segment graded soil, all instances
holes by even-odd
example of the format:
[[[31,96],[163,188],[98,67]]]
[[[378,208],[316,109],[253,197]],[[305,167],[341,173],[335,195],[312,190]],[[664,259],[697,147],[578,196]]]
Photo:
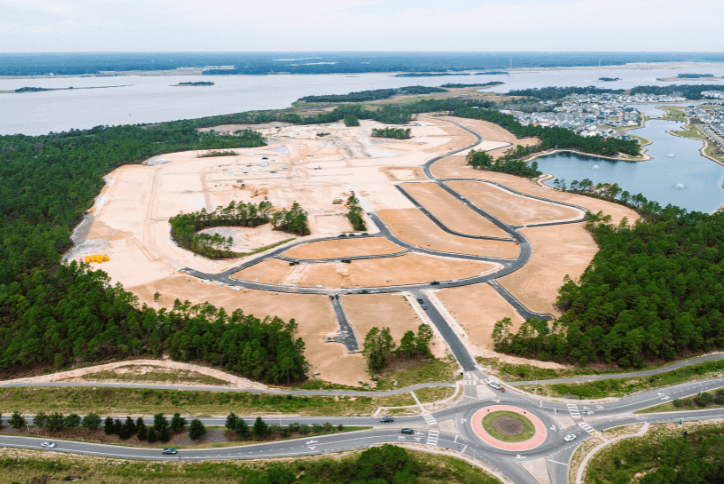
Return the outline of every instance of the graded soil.
[[[480,283],[472,285],[439,290],[435,294],[455,320],[465,330],[466,340],[471,351],[476,356],[489,357],[493,356],[494,344],[491,335],[496,322],[505,318],[510,318],[513,324],[510,332],[516,332],[524,320],[506,300],[501,296],[487,283]]]
[[[597,245],[588,231],[580,223],[547,227],[526,228],[519,231],[531,242],[533,249],[530,261],[520,269],[499,279],[499,283],[531,311],[546,314],[561,315],[554,305],[558,295],[558,289],[563,285],[566,274],[573,280],[578,280],[588,266],[598,250]]]
[[[517,226],[550,222],[559,222],[582,219],[584,211],[560,205],[521,196],[499,187],[487,183],[474,181],[450,181],[446,184],[470,200],[474,204],[506,223]]]
[[[282,254],[284,257],[302,259],[322,259],[352,257],[374,255],[391,254],[400,252],[406,249],[380,237],[369,238],[354,238],[314,242],[296,247]]]
[[[480,275],[496,269],[498,265],[493,263],[465,260],[454,260],[414,253],[409,253],[396,257],[381,259],[354,260],[349,264],[338,262],[329,262],[289,266],[288,262],[277,259],[269,259],[232,275],[234,279],[270,284],[292,284],[301,287],[311,287],[322,286],[327,288],[374,287],[426,283],[436,280],[464,279]]]
[[[445,252],[513,259],[519,254],[519,246],[514,242],[510,242],[490,240],[470,239],[445,232],[416,207],[412,209],[390,210],[381,210],[376,213],[395,235],[405,242],[418,247]]]
[[[625,216],[631,224],[639,218],[635,211],[618,204],[582,195],[558,191],[552,188],[538,185],[527,179],[507,174],[482,170],[477,170],[465,164],[464,157],[452,156],[443,159],[432,165],[432,174],[442,179],[451,178],[465,178],[494,181],[522,193],[580,206],[589,210],[594,213],[601,211],[606,215],[611,215],[613,224],[618,224]]]
[[[400,186],[408,193],[421,205],[451,230],[468,235],[487,236],[493,237],[510,238],[509,234],[465,205],[459,200],[435,183],[407,183]]]

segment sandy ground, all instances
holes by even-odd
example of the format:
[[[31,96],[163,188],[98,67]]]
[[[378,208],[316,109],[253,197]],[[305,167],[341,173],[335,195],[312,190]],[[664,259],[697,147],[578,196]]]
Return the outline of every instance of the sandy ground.
[[[536,138],[528,138],[518,139],[516,136],[500,126],[486,121],[463,118],[451,117],[440,117],[443,119],[456,122],[476,132],[486,141],[492,141],[512,143],[515,145],[529,146],[538,144],[539,140]],[[505,146],[488,152],[494,157],[498,157],[512,147]],[[479,150],[481,149],[490,150],[496,146],[491,145],[486,146],[481,146],[474,148]]]
[[[490,213],[495,217],[509,224],[518,226],[529,224],[575,220],[582,218],[584,214],[583,211],[556,204],[524,197],[490,184],[473,181],[449,181],[447,185],[469,199],[474,204]]]
[[[492,357],[494,347],[491,335],[496,322],[506,317],[511,318],[513,325],[512,331],[516,332],[524,320],[492,287],[485,283],[436,291],[437,297],[466,332],[468,345],[475,356]]]
[[[553,306],[558,295],[558,290],[563,284],[565,275],[569,275],[573,280],[577,280],[588,266],[598,250],[596,243],[588,232],[584,229],[583,223],[548,227],[527,228],[520,231],[531,243],[533,251],[530,261],[518,271],[498,279],[498,282],[531,311],[542,313],[550,313],[558,317],[561,313]]]
[[[392,210],[380,210],[377,214],[396,236],[406,242],[419,247],[448,252],[506,258],[515,258],[519,252],[517,243],[511,242],[471,239],[450,234],[444,231],[433,222],[417,208],[412,209]]]
[[[233,237],[232,251],[243,253],[249,252],[255,249],[287,240],[297,238],[292,234],[273,230],[271,224],[267,224],[256,228],[238,227],[215,227],[203,230],[198,233],[211,234],[217,234],[226,238]]]
[[[374,327],[382,328],[389,327],[394,340],[398,346],[401,339],[405,332],[412,330],[416,333],[418,326],[423,323],[403,294],[379,294],[344,296],[340,299],[349,321],[353,326],[361,346],[368,332]]]
[[[243,310],[245,314],[252,314],[258,318],[278,316],[286,321],[294,318],[299,326],[297,336],[303,339],[306,346],[305,355],[312,368],[311,374],[319,373],[319,378],[340,384],[357,385],[359,381],[369,382],[362,356],[358,354],[350,355],[342,343],[325,343],[325,338],[328,334],[338,332],[338,326],[332,307],[326,296],[289,294],[247,290],[235,291],[227,287],[220,287],[214,284],[206,284],[192,277],[181,275],[177,275],[148,285],[128,288],[138,296],[141,302],[154,306],[153,293],[157,290],[163,294],[160,300],[162,307],[172,307],[174,298],[199,303],[207,301],[217,307],[223,307],[230,313],[237,309]]]
[[[372,238],[355,238],[314,242],[296,247],[282,254],[285,257],[304,259],[316,259],[352,257],[359,256],[389,254],[400,252],[406,249],[380,237]]]
[[[229,386],[240,388],[266,388],[265,385],[218,370],[198,365],[167,360],[144,360],[137,360],[123,361],[60,372],[36,377],[7,380],[3,383],[26,383],[76,381],[82,381],[87,380],[95,373],[111,370],[120,370],[131,365],[142,365],[155,371],[162,371],[167,370],[171,371],[178,370],[197,373],[213,377],[227,382]]]
[[[234,279],[271,284],[290,284],[302,287],[314,287],[319,285],[328,288],[353,287],[374,287],[421,283],[436,280],[464,279],[489,272],[497,268],[497,264],[476,261],[454,260],[420,254],[412,253],[397,257],[384,259],[356,260],[349,264],[328,262],[328,263],[289,265],[289,263],[278,259],[269,259],[246,269],[233,275]]]
[[[510,238],[509,234],[475,212],[435,183],[407,183],[402,186],[411,196],[450,229],[462,233],[470,235],[487,236]]]
[[[383,167],[379,169],[388,176],[389,180],[394,181],[420,181],[427,180],[422,168],[403,168]]]
[[[625,216],[631,224],[640,217],[633,211],[621,205],[585,196],[556,191],[552,188],[541,187],[526,179],[506,174],[480,170],[476,170],[466,165],[463,157],[448,157],[434,164],[432,168],[433,175],[440,178],[467,178],[494,181],[523,193],[572,204],[583,207],[595,213],[600,211],[612,217],[612,223],[617,224]]]

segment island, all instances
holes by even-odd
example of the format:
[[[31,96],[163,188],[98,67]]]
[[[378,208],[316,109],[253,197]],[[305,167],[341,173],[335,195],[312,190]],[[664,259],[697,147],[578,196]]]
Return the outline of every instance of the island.
[[[186,86],[214,86],[215,84],[214,82],[202,81],[199,81],[195,82],[183,82],[173,85],[171,86],[173,87]]]
[[[116,86],[101,86],[81,87],[77,88],[72,86],[65,88],[53,88],[31,87],[24,87],[13,90],[4,90],[0,91],[0,93],[4,94],[13,93],[30,93],[52,91],[76,90],[99,89],[118,87],[126,87],[130,85],[118,85]]]
[[[603,82],[613,82],[618,81],[621,79],[619,78],[601,77],[597,80]]]
[[[711,81],[724,79],[724,78],[720,77],[716,77],[712,74],[681,73],[674,77],[657,78],[658,81],[666,82],[685,81],[694,79],[698,80],[707,81]]]

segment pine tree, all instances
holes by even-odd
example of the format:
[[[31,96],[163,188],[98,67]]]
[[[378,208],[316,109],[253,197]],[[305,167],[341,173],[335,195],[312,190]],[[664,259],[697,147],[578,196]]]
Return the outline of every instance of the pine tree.
[[[149,431],[148,429],[147,435],[147,439],[148,443],[155,443],[158,439],[158,437],[153,427],[151,427]]]
[[[14,411],[8,422],[10,426],[14,429],[19,429],[26,425],[26,421],[18,411]]]
[[[142,441],[146,440],[148,436],[146,424],[141,421],[140,424],[137,424],[137,438]]]
[[[104,430],[105,434],[110,435],[114,434],[115,432],[115,427],[113,419],[110,416],[105,419]]]
[[[234,430],[239,438],[248,438],[250,431],[248,425],[243,418],[237,418]]]
[[[268,433],[268,425],[261,417],[257,417],[253,427],[253,431],[255,436],[260,437],[265,437]]]
[[[237,422],[238,418],[232,411],[227,417],[225,425],[226,428],[230,430],[234,430],[236,427]]]
[[[168,426],[163,426],[158,436],[160,441],[165,443],[169,441],[170,439],[170,435]]]
[[[205,427],[202,422],[198,419],[194,419],[191,423],[189,429],[189,438],[195,442],[200,440],[206,433]]]
[[[179,432],[183,430],[186,426],[187,422],[185,418],[181,417],[180,413],[175,413],[171,420],[170,427],[173,432]]]

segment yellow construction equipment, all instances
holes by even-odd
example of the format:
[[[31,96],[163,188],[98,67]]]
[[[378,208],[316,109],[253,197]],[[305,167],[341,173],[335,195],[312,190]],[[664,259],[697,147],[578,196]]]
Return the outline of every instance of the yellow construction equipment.
[[[107,254],[103,254],[105,255],[98,255],[86,256],[85,258],[85,262],[88,263],[96,262],[101,263],[105,261],[109,261],[110,260]]]

